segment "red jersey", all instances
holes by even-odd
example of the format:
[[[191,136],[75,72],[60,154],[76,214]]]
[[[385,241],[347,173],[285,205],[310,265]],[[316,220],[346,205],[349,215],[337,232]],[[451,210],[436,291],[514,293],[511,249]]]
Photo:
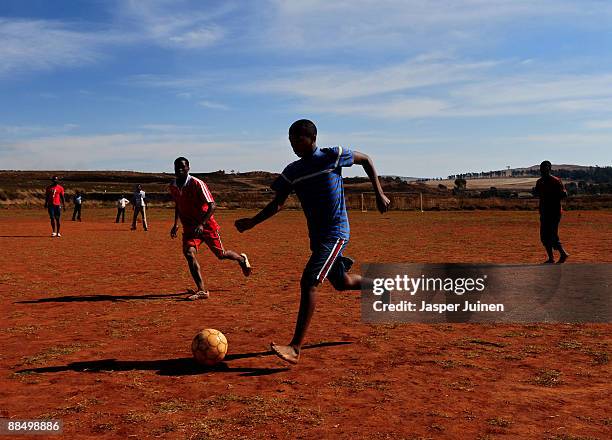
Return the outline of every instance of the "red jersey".
[[[561,200],[566,197],[566,192],[561,180],[554,176],[551,175],[546,177],[541,177],[536,183],[535,191],[540,200],[539,209],[541,214],[547,214],[556,215],[561,213]]]
[[[206,184],[201,180],[189,175],[184,185],[180,188],[175,180],[169,187],[170,194],[175,202],[183,228],[186,234],[190,234],[198,225],[202,224],[202,221],[208,209],[208,203],[213,203],[214,200]],[[221,229],[212,215],[204,227],[205,231],[217,231]]]
[[[48,205],[55,205],[57,206],[61,205],[61,196],[64,196],[64,189],[60,184],[56,184],[50,186],[46,188],[46,199]]]

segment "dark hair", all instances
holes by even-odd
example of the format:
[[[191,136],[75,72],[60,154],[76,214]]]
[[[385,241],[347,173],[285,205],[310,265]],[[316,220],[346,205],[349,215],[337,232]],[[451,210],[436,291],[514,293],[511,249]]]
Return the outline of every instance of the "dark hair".
[[[540,165],[540,167],[547,166],[547,167],[552,168],[552,165],[550,161],[547,160],[543,161]]]
[[[175,165],[177,165],[179,162],[184,161],[189,167],[189,160],[187,158],[183,157],[179,157],[175,159],[174,164]]]
[[[304,136],[314,140],[317,134],[317,129],[315,125],[312,121],[305,119],[300,119],[292,124],[289,129],[289,134],[291,137]]]

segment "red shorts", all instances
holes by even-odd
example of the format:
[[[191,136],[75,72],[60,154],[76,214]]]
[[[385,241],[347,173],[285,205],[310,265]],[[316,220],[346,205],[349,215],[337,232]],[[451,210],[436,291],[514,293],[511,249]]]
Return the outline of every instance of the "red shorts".
[[[191,247],[195,247],[198,251],[202,242],[206,243],[210,250],[219,258],[223,256],[225,251],[222,244],[220,236],[219,231],[207,231],[205,230],[202,235],[197,237],[191,236],[187,236],[183,233],[183,247],[186,248]]]

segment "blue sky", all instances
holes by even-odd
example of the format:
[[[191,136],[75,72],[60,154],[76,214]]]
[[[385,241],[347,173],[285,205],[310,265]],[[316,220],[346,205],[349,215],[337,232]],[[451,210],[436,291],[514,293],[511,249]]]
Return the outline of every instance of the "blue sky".
[[[171,171],[173,159],[180,154],[191,158],[193,171],[232,170],[279,170],[295,158],[288,145],[287,130],[292,121],[304,117],[314,120],[319,130],[319,145],[343,145],[371,154],[381,174],[429,176],[534,165],[547,158],[554,163],[612,166],[612,2],[603,0],[337,0],[179,1],[79,0],[1,0],[0,5],[0,169],[123,169],[147,171]]]

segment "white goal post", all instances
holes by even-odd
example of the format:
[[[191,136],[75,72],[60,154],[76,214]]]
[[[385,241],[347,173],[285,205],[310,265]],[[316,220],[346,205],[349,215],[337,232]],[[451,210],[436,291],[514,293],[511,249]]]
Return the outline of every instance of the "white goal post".
[[[423,193],[421,192],[417,193],[413,192],[390,192],[385,194],[388,196],[391,201],[391,209],[393,209],[394,202],[398,203],[397,202],[403,199],[406,200],[414,201],[412,209],[420,210],[420,212],[424,212]],[[375,200],[376,192],[360,192],[360,204],[362,212],[368,212],[368,205],[367,201],[371,200]],[[406,209],[405,205],[403,208]]]

